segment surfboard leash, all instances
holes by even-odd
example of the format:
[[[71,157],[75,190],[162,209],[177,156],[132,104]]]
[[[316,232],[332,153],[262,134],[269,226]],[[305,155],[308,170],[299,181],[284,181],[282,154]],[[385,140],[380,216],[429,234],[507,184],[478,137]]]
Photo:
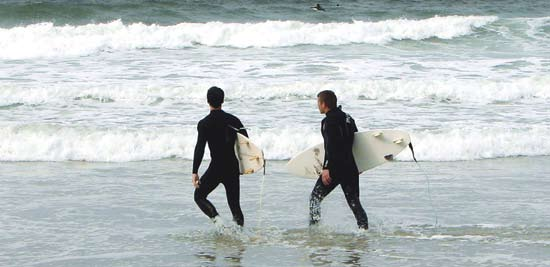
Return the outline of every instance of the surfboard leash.
[[[237,128],[233,126],[228,124],[227,126],[232,129],[236,131],[237,132],[239,132],[241,130],[249,130],[249,129],[245,127]]]
[[[412,156],[415,162],[418,163],[417,158],[416,160],[414,149],[411,141],[409,144],[409,147],[412,153]]]
[[[410,151],[411,149],[412,156],[416,164],[424,176],[426,180],[427,184],[427,188],[430,205],[434,214],[435,218],[435,228],[438,228],[438,215],[437,210],[434,205],[433,202],[431,192],[431,184],[428,176],[424,170],[421,165],[417,160],[415,156],[414,149],[411,141],[409,144]]]
[[[257,228],[260,229],[262,222],[263,216],[263,198],[264,188],[266,173],[266,158],[265,160],[263,149],[262,151],[262,157],[264,161],[263,164],[263,173],[262,180],[260,188],[260,199],[259,204],[258,221]]]

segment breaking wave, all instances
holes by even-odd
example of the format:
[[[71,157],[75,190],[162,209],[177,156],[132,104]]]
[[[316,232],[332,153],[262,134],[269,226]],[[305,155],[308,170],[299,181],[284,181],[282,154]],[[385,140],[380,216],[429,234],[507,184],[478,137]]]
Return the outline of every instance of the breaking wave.
[[[194,127],[183,128],[179,127],[152,127],[136,129],[126,128],[104,128],[37,124],[0,126],[0,161],[64,161],[75,160],[109,162],[143,161],[170,158],[192,159],[196,137],[196,131]],[[550,143],[546,140],[550,133],[550,127],[534,126],[520,128],[474,127],[432,130],[410,131],[417,158],[422,161],[453,161],[522,156],[535,156],[550,155]],[[264,149],[265,157],[272,160],[286,160],[301,151],[323,141],[317,129],[311,129],[296,127],[261,130],[255,129],[250,130],[251,140]],[[398,160],[411,160],[410,153],[404,152],[397,157]]]
[[[391,100],[402,101],[433,101],[475,103],[511,102],[524,101],[550,100],[550,76],[534,76],[526,78],[517,78],[509,81],[501,80],[461,80],[457,79],[439,80],[435,79],[429,80],[420,79],[416,80],[377,80],[329,82],[299,82],[287,84],[266,84],[256,83],[222,84],[229,102],[233,99],[306,99],[315,98],[318,91],[328,89],[334,90],[341,99],[363,99],[385,101]],[[48,85],[38,88],[4,85],[0,85],[0,105],[26,104],[63,103],[88,100],[104,103],[120,102],[124,103],[141,104],[159,103],[159,99],[164,103],[188,101],[204,101],[206,89],[213,84],[199,83],[186,83],[175,85],[133,85],[129,84],[122,86]]]
[[[406,19],[397,19],[374,22],[362,21],[354,21],[350,23],[309,23],[297,21],[267,21],[259,23],[225,23],[219,22],[197,23],[181,23],[169,26],[151,25],[140,23],[125,24],[120,20],[104,23],[75,26],[69,25],[57,26],[50,22],[41,23],[17,27],[0,29],[0,59],[21,59],[41,57],[57,57],[86,55],[102,51],[144,49],[158,48],[175,49],[197,46],[213,46],[243,48],[254,47],[284,47],[300,45],[343,45],[356,43],[373,44],[383,44],[394,41],[405,40],[420,40],[432,38],[450,39],[471,34],[477,29],[498,20],[496,16],[437,16],[431,18],[418,20]]]

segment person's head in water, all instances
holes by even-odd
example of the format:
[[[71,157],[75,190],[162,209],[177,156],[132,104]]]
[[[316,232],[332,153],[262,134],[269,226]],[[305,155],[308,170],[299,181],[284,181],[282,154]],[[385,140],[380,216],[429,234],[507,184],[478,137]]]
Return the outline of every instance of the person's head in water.
[[[337,107],[337,98],[334,92],[330,90],[325,90],[318,93],[317,98],[318,107],[321,114],[325,114],[329,111]]]
[[[214,86],[210,88],[209,89],[207,93],[207,101],[211,108],[212,109],[221,109],[221,107],[224,102],[224,92],[221,88]]]

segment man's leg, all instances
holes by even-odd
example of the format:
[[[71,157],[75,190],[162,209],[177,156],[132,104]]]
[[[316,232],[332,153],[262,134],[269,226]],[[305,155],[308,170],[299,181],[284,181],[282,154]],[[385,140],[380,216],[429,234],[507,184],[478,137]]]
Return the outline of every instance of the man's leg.
[[[240,205],[240,181],[238,173],[237,176],[224,179],[223,183],[225,187],[228,204],[232,213],[234,221],[239,225],[242,226],[244,225],[244,217]]]
[[[344,192],[346,200],[354,215],[356,219],[358,227],[362,229],[368,229],[368,219],[367,215],[360,202],[359,193],[359,180],[358,176],[354,175],[353,177],[345,177],[350,180],[346,180],[341,182],[342,189]]]
[[[207,196],[219,185],[219,178],[212,173],[207,170],[204,174],[200,179],[200,183],[199,188],[195,189],[194,196],[195,201],[199,207],[208,217],[212,219],[218,215],[217,211],[211,202],[207,200]]]
[[[312,191],[309,204],[310,206],[310,225],[315,225],[320,221],[321,217],[321,210],[320,206],[322,201],[338,184],[337,182],[333,181],[327,186],[324,185],[320,176]]]

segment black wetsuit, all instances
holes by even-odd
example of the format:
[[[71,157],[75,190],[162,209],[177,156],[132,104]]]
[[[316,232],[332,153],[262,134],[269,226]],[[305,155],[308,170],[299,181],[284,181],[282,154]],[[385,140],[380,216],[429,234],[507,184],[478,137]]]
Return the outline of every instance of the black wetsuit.
[[[236,117],[221,110],[212,110],[210,114],[200,121],[197,126],[198,132],[198,138],[194,153],[193,168],[193,173],[197,173],[204,155],[205,144],[208,143],[211,157],[211,161],[209,167],[200,179],[200,186],[195,190],[194,199],[197,204],[204,213],[212,219],[219,214],[213,205],[207,198],[208,194],[211,193],[221,182],[226,190],[227,200],[234,219],[237,224],[242,226],[244,223],[244,218],[240,207],[239,194],[240,189],[239,180],[239,164],[234,149],[236,138],[237,128],[242,135],[248,136],[240,120]]]
[[[358,131],[355,122],[352,117],[337,108],[326,113],[326,117],[322,120],[321,129],[324,141],[325,155],[325,159],[323,169],[328,169],[332,180],[331,184],[325,186],[322,182],[322,177],[318,179],[311,194],[310,201],[310,224],[316,224],[320,219],[320,206],[321,202],[336,186],[340,184],[345,195],[347,202],[353,213],[357,221],[358,226],[364,229],[368,228],[368,218],[360,202],[359,195],[359,175],[352,151],[354,133]]]

